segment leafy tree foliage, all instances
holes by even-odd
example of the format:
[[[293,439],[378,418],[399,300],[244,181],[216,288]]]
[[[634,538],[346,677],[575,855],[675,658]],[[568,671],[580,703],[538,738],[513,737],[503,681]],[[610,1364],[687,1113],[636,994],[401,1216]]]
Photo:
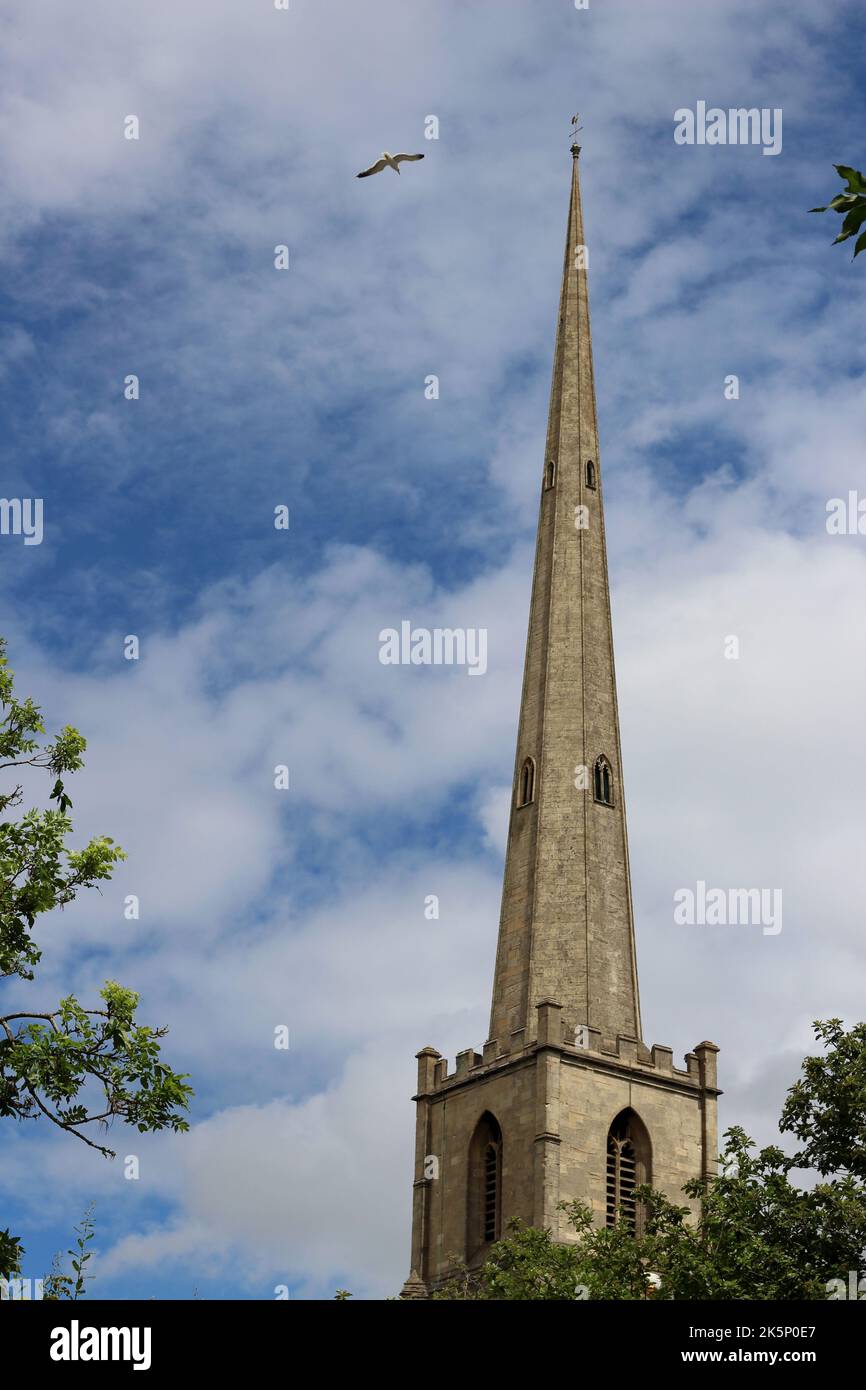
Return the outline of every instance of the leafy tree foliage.
[[[866,218],[866,181],[863,174],[849,166],[835,165],[836,172],[845,180],[846,186],[845,190],[834,197],[828,205],[810,209],[809,212],[823,212],[832,210],[844,218],[840,232],[834,240],[833,245],[842,242],[857,234]],[[862,231],[855,244],[853,259],[866,248],[866,231]]]
[[[192,1093],[185,1076],[177,1074],[161,1060],[160,1041],[167,1030],[136,1023],[138,995],[110,980],[100,991],[101,1007],[85,1008],[70,994],[51,1013],[20,1010],[0,1014],[0,1115],[23,1121],[42,1117],[109,1157],[113,1150],[89,1136],[95,1126],[103,1132],[116,1117],[142,1131],[188,1129],[183,1114]],[[63,779],[82,768],[86,740],[69,725],[47,742],[40,710],[30,698],[20,701],[15,697],[13,674],[7,663],[5,641],[0,641],[0,772],[28,768],[46,771],[52,783],[48,809],[28,809],[17,821],[9,814],[22,803],[22,784],[13,781],[0,795],[0,977],[32,980],[42,954],[33,935],[38,916],[71,903],[80,891],[111,877],[115,864],[125,856],[109,837],[95,837],[82,849],[69,849],[71,801]],[[7,1229],[0,1232],[0,1278],[20,1269],[22,1242]]]
[[[866,1024],[861,1023],[846,1033],[839,1018],[815,1023],[816,1036],[829,1048],[824,1055],[806,1057],[803,1063],[802,1077],[790,1090],[782,1113],[780,1128],[796,1136],[804,1146],[797,1154],[797,1165],[813,1168],[822,1175],[849,1172],[866,1182]]]
[[[44,1282],[42,1296],[45,1301],[77,1300],[85,1296],[87,1282],[94,1277],[86,1273],[86,1266],[94,1252],[89,1248],[95,1233],[95,1225],[93,1217],[93,1203],[86,1210],[79,1226],[73,1227],[78,1237],[74,1247],[66,1252],[70,1259],[72,1274],[65,1272],[60,1253],[55,1256],[51,1272]]]
[[[0,1278],[7,1278],[11,1275],[17,1274],[20,1270],[23,1251],[20,1238],[12,1235],[8,1227],[0,1233]]]

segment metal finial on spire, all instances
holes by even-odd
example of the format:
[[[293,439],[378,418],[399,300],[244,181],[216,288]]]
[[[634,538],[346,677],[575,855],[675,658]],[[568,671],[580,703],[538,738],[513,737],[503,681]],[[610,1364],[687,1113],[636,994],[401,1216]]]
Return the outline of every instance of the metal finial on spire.
[[[577,142],[577,134],[584,128],[578,124],[579,120],[579,112],[572,117],[570,130],[571,144],[571,152],[576,159],[579,155],[581,147]]]

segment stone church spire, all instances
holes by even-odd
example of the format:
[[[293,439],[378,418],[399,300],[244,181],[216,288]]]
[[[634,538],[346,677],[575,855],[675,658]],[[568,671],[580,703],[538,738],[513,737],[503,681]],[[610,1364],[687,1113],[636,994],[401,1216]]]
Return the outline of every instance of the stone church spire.
[[[574,145],[568,224],[552,382],[492,1008],[490,1037],[505,1040],[524,1029],[527,1039],[536,1033],[537,1006],[545,1000],[559,1001],[567,1033],[585,1024],[606,1038],[641,1038],[641,1033],[603,507],[603,474],[600,466],[587,283],[587,263],[579,180],[579,146]]]
[[[647,1046],[641,1038],[607,567],[578,165],[579,147],[574,146],[570,206],[549,415],[490,1031],[481,1053],[471,1047],[458,1053],[453,1070],[433,1046],[417,1052],[416,1132],[410,1277],[401,1296],[423,1299],[465,1268],[477,1272],[514,1217],[564,1243],[575,1239],[562,1204],[581,1202],[597,1225],[640,1231],[645,1214],[635,1193],[646,1182],[681,1207],[686,1182],[710,1180],[717,1156],[717,1046],[703,1040],[676,1067],[670,1046]],[[687,1205],[696,1214],[700,1199],[689,1195]]]

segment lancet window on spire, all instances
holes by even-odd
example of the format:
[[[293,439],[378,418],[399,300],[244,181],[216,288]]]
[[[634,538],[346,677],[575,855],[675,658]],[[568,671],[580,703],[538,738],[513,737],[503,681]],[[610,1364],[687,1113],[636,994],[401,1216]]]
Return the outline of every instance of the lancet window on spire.
[[[596,468],[593,460],[588,460],[586,464],[586,484],[588,488],[596,489]]]
[[[535,760],[531,757],[527,757],[524,761],[519,775],[517,802],[518,807],[523,807],[530,804],[534,800],[535,794]]]
[[[554,487],[556,479],[556,465],[555,460],[549,459],[545,467],[544,484],[544,489],[549,490]]]
[[[607,759],[602,755],[596,759],[594,767],[594,795],[597,802],[611,806],[613,805],[613,781],[611,768]]]

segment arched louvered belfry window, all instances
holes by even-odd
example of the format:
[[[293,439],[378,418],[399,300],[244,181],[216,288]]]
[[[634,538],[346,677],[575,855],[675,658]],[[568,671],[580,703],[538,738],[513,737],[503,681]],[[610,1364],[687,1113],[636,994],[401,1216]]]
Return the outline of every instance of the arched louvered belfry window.
[[[502,1227],[502,1136],[499,1124],[490,1112],[485,1112],[480,1118],[470,1143],[468,1171],[469,1188],[467,1206],[467,1258],[483,1253],[490,1244],[500,1238]]]
[[[549,490],[554,487],[556,478],[556,465],[555,460],[549,459],[546,464],[544,478],[544,486],[545,490]]]
[[[528,806],[535,798],[535,763],[533,757],[527,757],[523,762],[518,779],[517,802],[518,807]]]
[[[613,806],[613,784],[612,771],[608,760],[602,755],[597,758],[594,767],[594,796],[596,801],[609,806]]]
[[[500,1145],[491,1139],[485,1147],[483,1176],[484,1186],[482,1197],[482,1214],[483,1239],[486,1244],[495,1241],[499,1235],[498,1227],[500,1187]]]
[[[636,1187],[651,1182],[651,1148],[648,1132],[637,1114],[632,1109],[624,1109],[614,1120],[608,1132],[606,1163],[606,1224],[610,1227],[622,1222],[632,1234],[641,1234],[643,1214],[635,1196]]]
[[[586,464],[586,486],[595,490],[596,484],[596,468],[593,460],[588,460]]]

